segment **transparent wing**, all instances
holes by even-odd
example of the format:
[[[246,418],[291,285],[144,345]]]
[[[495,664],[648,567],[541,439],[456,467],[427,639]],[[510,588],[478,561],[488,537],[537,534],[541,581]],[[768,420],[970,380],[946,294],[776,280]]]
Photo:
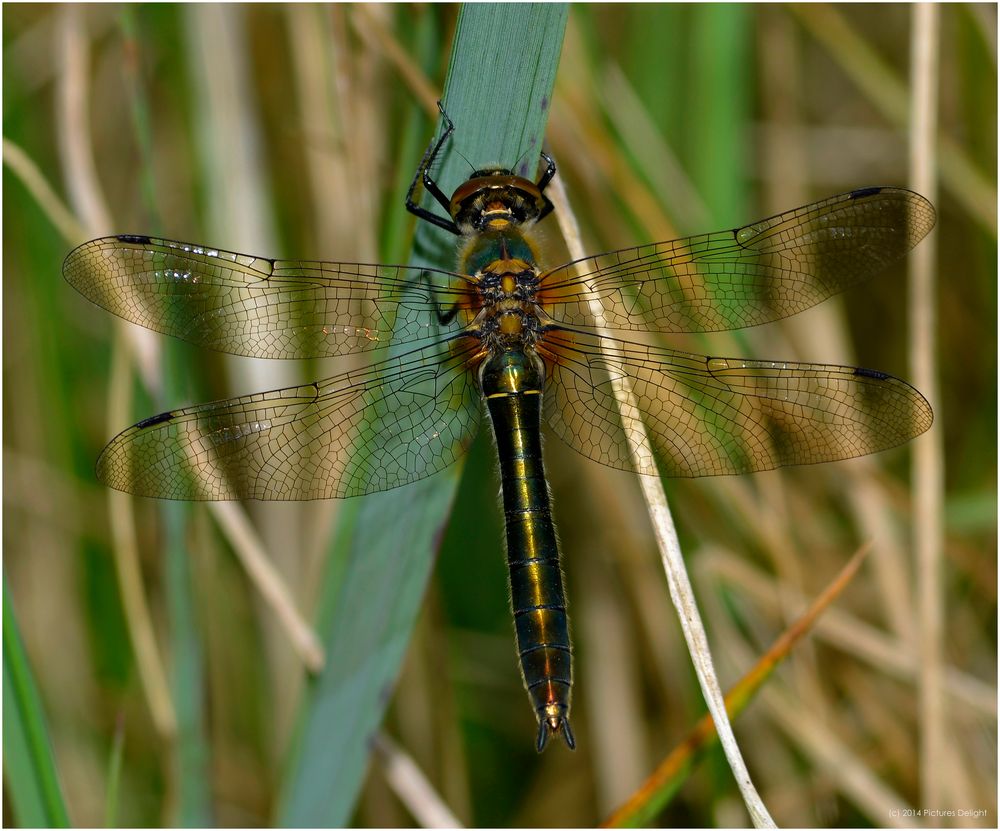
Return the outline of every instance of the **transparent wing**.
[[[791,465],[824,462],[865,455],[894,447],[929,429],[933,419],[931,408],[921,394],[901,380],[877,371],[830,365],[716,358],[559,330],[547,333],[539,349],[551,371],[543,408],[550,426],[567,444],[589,458],[615,468],[656,475],[655,465],[634,465],[615,398],[615,385],[624,384],[631,389],[637,409],[625,415],[642,420],[647,436],[646,449],[654,453],[665,476],[688,477],[747,473]]]
[[[736,229],[616,251],[580,260],[548,272],[541,277],[542,302],[555,321],[576,327],[595,325],[589,302],[596,301],[602,310],[606,329],[670,332],[727,330],[757,325],[798,313],[847,288],[865,280],[904,255],[932,229],[935,219],[933,206],[921,196],[905,189],[868,188],[843,194]]]
[[[317,383],[176,410],[146,419],[121,433],[104,450],[97,463],[98,478],[110,487],[142,496],[189,500],[298,500],[346,497],[388,490],[431,475],[459,459],[474,438],[480,419],[480,396],[467,366],[481,349],[477,341],[467,338],[436,344],[376,364],[366,370],[347,372]]]
[[[67,281],[94,303],[131,322],[215,350],[258,358],[302,358],[347,355],[457,332],[470,320],[475,290],[464,276],[427,268],[342,263],[274,260],[150,237],[125,235],[92,240],[71,251],[62,268]]]

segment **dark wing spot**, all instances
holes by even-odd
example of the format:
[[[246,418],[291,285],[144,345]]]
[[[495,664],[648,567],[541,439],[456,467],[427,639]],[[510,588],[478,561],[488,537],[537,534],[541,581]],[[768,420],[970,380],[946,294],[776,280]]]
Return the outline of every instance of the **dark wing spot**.
[[[134,244],[139,244],[143,245],[152,243],[150,236],[140,235],[122,234],[124,235],[117,235],[116,239],[122,242]]]
[[[143,429],[170,421],[174,416],[173,412],[168,411],[147,418],[140,421],[135,425],[137,429]]]
[[[881,381],[888,380],[891,376],[886,373],[877,370],[873,370],[859,367],[854,369],[854,375]]]
[[[861,188],[850,192],[850,198],[857,199],[865,198],[880,193],[883,189],[882,187],[875,186],[871,187]]]

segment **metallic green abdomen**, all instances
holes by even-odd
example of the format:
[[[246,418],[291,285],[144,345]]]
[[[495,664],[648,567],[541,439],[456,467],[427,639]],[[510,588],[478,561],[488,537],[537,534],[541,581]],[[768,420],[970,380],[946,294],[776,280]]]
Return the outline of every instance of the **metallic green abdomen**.
[[[537,355],[513,349],[488,358],[479,374],[494,430],[500,463],[511,593],[519,656],[523,677],[539,721],[538,750],[542,750],[551,734],[560,732],[571,749],[575,743],[568,722],[572,678],[570,640],[558,548],[541,451],[540,424],[544,368]]]

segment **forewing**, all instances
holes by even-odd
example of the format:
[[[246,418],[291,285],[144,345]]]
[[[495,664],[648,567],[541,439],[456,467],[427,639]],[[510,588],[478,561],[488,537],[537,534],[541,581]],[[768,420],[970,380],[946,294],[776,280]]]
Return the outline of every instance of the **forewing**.
[[[739,228],[607,253],[571,263],[546,273],[541,279],[541,298],[549,314],[558,322],[576,327],[602,325],[608,329],[670,332],[730,330],[761,324],[800,312],[853,285],[862,282],[907,253],[934,226],[934,207],[919,194],[897,188],[868,188],[837,196]],[[595,321],[592,303],[602,309],[603,321]]]
[[[97,462],[98,479],[113,488],[142,496],[187,500],[297,500],[347,497],[387,490],[424,478],[450,465],[465,452],[476,433],[480,418],[480,398],[468,366],[479,350],[478,340],[463,339],[415,350],[360,371],[346,372],[321,382],[181,409],[149,418],[124,431],[107,446]]]
[[[539,351],[546,357],[550,373],[543,409],[552,428],[570,446],[591,459],[616,468],[652,475],[684,477],[750,473],[789,465],[819,463],[861,456],[896,446],[929,429],[934,415],[925,399],[905,382],[880,372],[845,366],[714,358],[578,333],[555,331],[547,334]],[[634,406],[627,409],[624,417],[645,427],[644,450],[656,457],[658,464],[634,462],[615,396],[615,387],[630,389]]]
[[[71,251],[62,268],[67,281],[94,303],[131,322],[218,351],[260,358],[314,358],[360,353],[396,344],[416,343],[444,332],[457,332],[471,319],[474,291],[466,277],[428,268],[345,263],[274,260],[150,237],[125,235],[92,240]]]

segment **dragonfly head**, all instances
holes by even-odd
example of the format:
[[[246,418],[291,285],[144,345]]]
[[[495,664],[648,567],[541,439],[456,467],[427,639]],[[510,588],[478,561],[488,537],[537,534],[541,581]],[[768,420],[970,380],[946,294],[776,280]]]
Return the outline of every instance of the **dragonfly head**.
[[[503,168],[476,170],[453,194],[449,210],[453,220],[463,234],[468,235],[489,231],[503,231],[513,226],[529,225],[538,219],[546,204],[540,190],[536,184]]]

